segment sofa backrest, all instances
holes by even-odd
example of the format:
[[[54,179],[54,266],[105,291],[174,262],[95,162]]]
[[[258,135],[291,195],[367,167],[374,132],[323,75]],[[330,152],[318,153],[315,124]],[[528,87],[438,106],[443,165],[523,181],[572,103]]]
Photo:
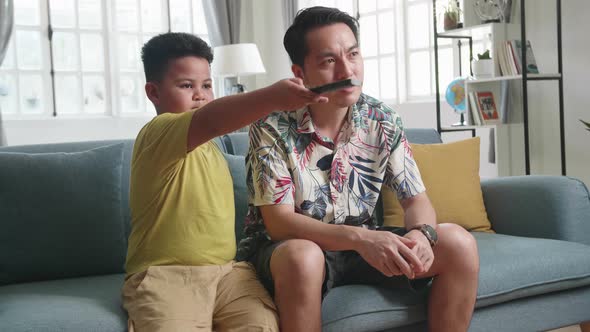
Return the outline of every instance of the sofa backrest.
[[[129,227],[129,184],[130,162],[134,140],[105,140],[99,141],[0,147],[4,167],[0,187],[0,225],[3,225],[4,235],[0,237],[3,247],[0,259],[0,284],[18,282],[123,272]]]
[[[121,183],[122,195],[122,203],[124,207],[128,207],[129,197],[129,186],[130,164],[133,148],[134,139],[126,140],[114,140],[92,141],[79,142],[57,143],[31,145],[13,146],[8,146],[0,147],[0,152],[35,153],[48,153],[63,152],[67,153],[87,151],[99,147],[122,143],[124,144],[123,150],[122,169]],[[129,223],[130,215],[128,208],[122,208],[123,214],[125,222],[125,234],[128,236],[130,229]]]
[[[217,138],[216,141],[223,152],[228,154],[245,156],[248,150],[249,145],[248,134],[247,132],[237,132],[235,133],[227,134]],[[424,144],[441,143],[441,137],[435,129],[425,128],[410,128],[405,130],[407,138],[410,143]]]
[[[62,152],[66,153],[81,152],[101,147],[123,143],[123,154],[121,162],[121,181],[120,185],[121,195],[120,201],[125,239],[127,239],[130,231],[129,189],[130,169],[130,161],[132,156],[134,140],[113,140],[78,142],[0,147],[0,153],[5,152],[32,154]],[[229,165],[234,182],[236,210],[236,236],[238,242],[243,236],[242,229],[247,210],[247,198],[246,175],[244,157],[247,152],[249,143],[248,133],[241,132],[225,135],[214,140],[224,153]],[[440,137],[434,129],[409,129],[405,131],[410,142],[419,143],[440,143]],[[124,266],[121,267],[119,272],[124,272]],[[378,216],[382,213],[379,208]]]

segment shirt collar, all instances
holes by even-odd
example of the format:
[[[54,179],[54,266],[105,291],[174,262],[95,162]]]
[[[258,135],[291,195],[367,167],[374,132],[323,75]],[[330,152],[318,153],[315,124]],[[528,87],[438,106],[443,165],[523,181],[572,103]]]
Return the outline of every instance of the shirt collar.
[[[312,122],[311,115],[309,108],[307,106],[305,107],[300,109],[296,111],[297,127],[297,132],[303,134],[308,134],[313,133],[315,132],[315,128]]]
[[[306,134],[313,133],[316,131],[312,121],[311,112],[307,106],[296,111],[297,128],[297,132]],[[349,125],[353,122],[353,117],[358,116],[357,104],[355,103],[349,107],[347,114],[347,118],[343,128],[347,127],[351,128],[354,127]]]

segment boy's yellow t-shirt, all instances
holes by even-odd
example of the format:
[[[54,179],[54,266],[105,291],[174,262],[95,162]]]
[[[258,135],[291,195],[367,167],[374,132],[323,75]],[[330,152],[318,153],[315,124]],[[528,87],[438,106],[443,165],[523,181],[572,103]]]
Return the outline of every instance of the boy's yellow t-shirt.
[[[235,215],[232,179],[227,163],[215,144],[211,140],[188,153],[186,149],[188,130],[194,111],[179,114],[165,113],[157,116],[142,128],[135,142],[131,165],[130,188],[131,227],[126,264],[127,276],[146,270],[149,266],[164,265],[187,265],[191,266],[220,265],[228,262],[234,258],[236,250],[234,224]]]

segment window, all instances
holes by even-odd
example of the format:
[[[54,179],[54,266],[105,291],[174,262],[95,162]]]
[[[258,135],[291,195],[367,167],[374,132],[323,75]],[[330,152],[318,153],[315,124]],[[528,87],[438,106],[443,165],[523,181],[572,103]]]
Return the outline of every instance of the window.
[[[208,32],[204,12],[202,0],[195,1],[187,0],[170,0],[170,11],[171,31],[192,33],[198,36],[204,40],[210,45],[211,45],[210,41],[208,37]]]
[[[434,51],[432,9],[432,0],[362,0],[354,1],[326,0],[322,1],[312,0],[299,0],[299,8],[317,5],[333,6],[357,16],[361,28],[359,38],[365,66],[364,92],[390,104],[432,99],[434,95]],[[449,40],[439,39],[439,56],[441,64],[453,64],[453,49]],[[454,69],[452,65],[439,66],[440,82],[451,81]]]
[[[145,78],[140,55],[142,45],[155,35],[169,30],[166,15],[167,9],[165,1],[161,0],[118,0],[113,2],[111,16],[113,20],[113,30],[116,35],[110,40],[116,43],[115,52],[113,59],[115,63],[114,70],[115,74],[118,79],[114,82],[116,94],[117,104],[121,114],[146,113],[154,114],[153,106],[144,93]]]
[[[4,115],[8,118],[46,117],[53,116],[115,115],[154,114],[153,106],[145,96],[144,89],[145,80],[140,54],[142,45],[153,36],[166,31],[178,31],[194,33],[209,42],[208,33],[203,12],[202,0],[48,0],[15,0],[15,24],[5,59],[0,69],[0,106]]]
[[[0,104],[3,114],[21,116],[21,117],[45,115],[51,114],[51,92],[49,64],[49,44],[46,37],[47,18],[40,13],[46,12],[46,2],[37,0],[23,0],[15,3],[13,32],[4,61],[0,69]]]
[[[107,110],[107,97],[105,85],[107,67],[104,60],[108,58],[105,52],[106,28],[101,15],[95,15],[102,12],[102,6],[100,1],[92,0],[63,0],[59,1],[49,1],[49,13],[51,32],[50,42],[54,74],[53,87],[54,85],[55,109],[61,114],[77,114],[81,113],[96,114],[105,114]]]
[[[356,16],[356,11],[355,7],[356,3],[356,0],[299,0],[298,5],[299,9],[308,7],[317,6],[334,7],[338,8],[343,11],[348,13],[353,16]]]

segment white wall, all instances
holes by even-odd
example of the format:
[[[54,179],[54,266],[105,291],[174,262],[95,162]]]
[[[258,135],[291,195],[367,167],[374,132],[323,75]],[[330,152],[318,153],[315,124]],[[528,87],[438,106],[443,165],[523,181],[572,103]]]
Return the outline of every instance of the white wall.
[[[285,32],[282,15],[282,2],[274,0],[243,0],[242,5],[244,12],[241,23],[242,29],[240,38],[242,42],[252,42],[257,44],[264,64],[266,68],[266,74],[257,75],[255,79],[250,79],[253,85],[259,88],[269,85],[281,79],[293,77],[290,67],[290,61],[286,52],[283,46],[283,37]]]
[[[563,53],[565,121],[567,168],[567,174],[582,179],[588,186],[590,183],[590,132],[585,129],[578,119],[590,120],[589,86],[590,70],[590,46],[588,34],[590,30],[590,21],[588,17],[590,10],[590,3],[586,0],[569,0],[564,2],[563,15]]]
[[[151,119],[151,116],[121,118],[117,117],[104,117],[85,119],[74,118],[66,119],[59,119],[53,118],[49,119],[27,120],[6,120],[3,125],[6,132],[7,140],[7,145],[19,145],[63,142],[135,138],[140,129]]]
[[[564,117],[567,175],[578,178],[590,185],[590,132],[586,131],[579,119],[590,120],[590,111],[588,100],[588,85],[590,74],[590,66],[588,62],[590,51],[589,37],[590,23],[588,16],[590,12],[590,3],[586,0],[562,0],[562,35],[564,94]],[[535,174],[561,174],[560,161],[559,130],[557,83],[544,82],[542,83],[530,83],[529,105],[531,150],[531,168]],[[557,72],[556,44],[556,21],[555,0],[535,0],[527,2],[527,36],[531,41],[534,53],[541,71]]]
[[[587,33],[590,29],[590,21],[586,16],[590,11],[590,3],[585,0],[562,1],[563,11],[563,52],[567,173],[590,184],[590,151],[587,147],[590,142],[590,132],[585,131],[578,119],[590,120],[590,112],[586,98],[590,68],[588,57],[590,50]],[[150,117],[128,118],[104,118],[90,119],[7,120],[4,123],[8,144],[13,145],[36,143],[121,138],[133,138]],[[280,79],[292,76],[288,57],[282,45],[284,31],[280,1],[266,0],[243,0],[242,33],[240,38],[242,42],[255,42],[258,46],[268,73],[242,79],[250,90],[270,84]],[[559,174],[559,149],[556,119],[556,89],[537,86],[553,83],[531,83],[531,149],[532,171],[537,174]],[[527,28],[541,69],[554,67],[555,37],[554,27],[555,21],[555,0],[531,0],[527,6]],[[404,119],[406,127],[434,128],[436,124],[434,103],[411,103],[395,107]],[[483,177],[495,175],[495,165],[487,163],[489,136],[488,130],[483,129],[477,134],[482,138],[481,173]],[[443,102],[443,123],[454,123],[457,117]],[[444,134],[443,139],[449,141],[469,137],[469,133],[456,134]]]

